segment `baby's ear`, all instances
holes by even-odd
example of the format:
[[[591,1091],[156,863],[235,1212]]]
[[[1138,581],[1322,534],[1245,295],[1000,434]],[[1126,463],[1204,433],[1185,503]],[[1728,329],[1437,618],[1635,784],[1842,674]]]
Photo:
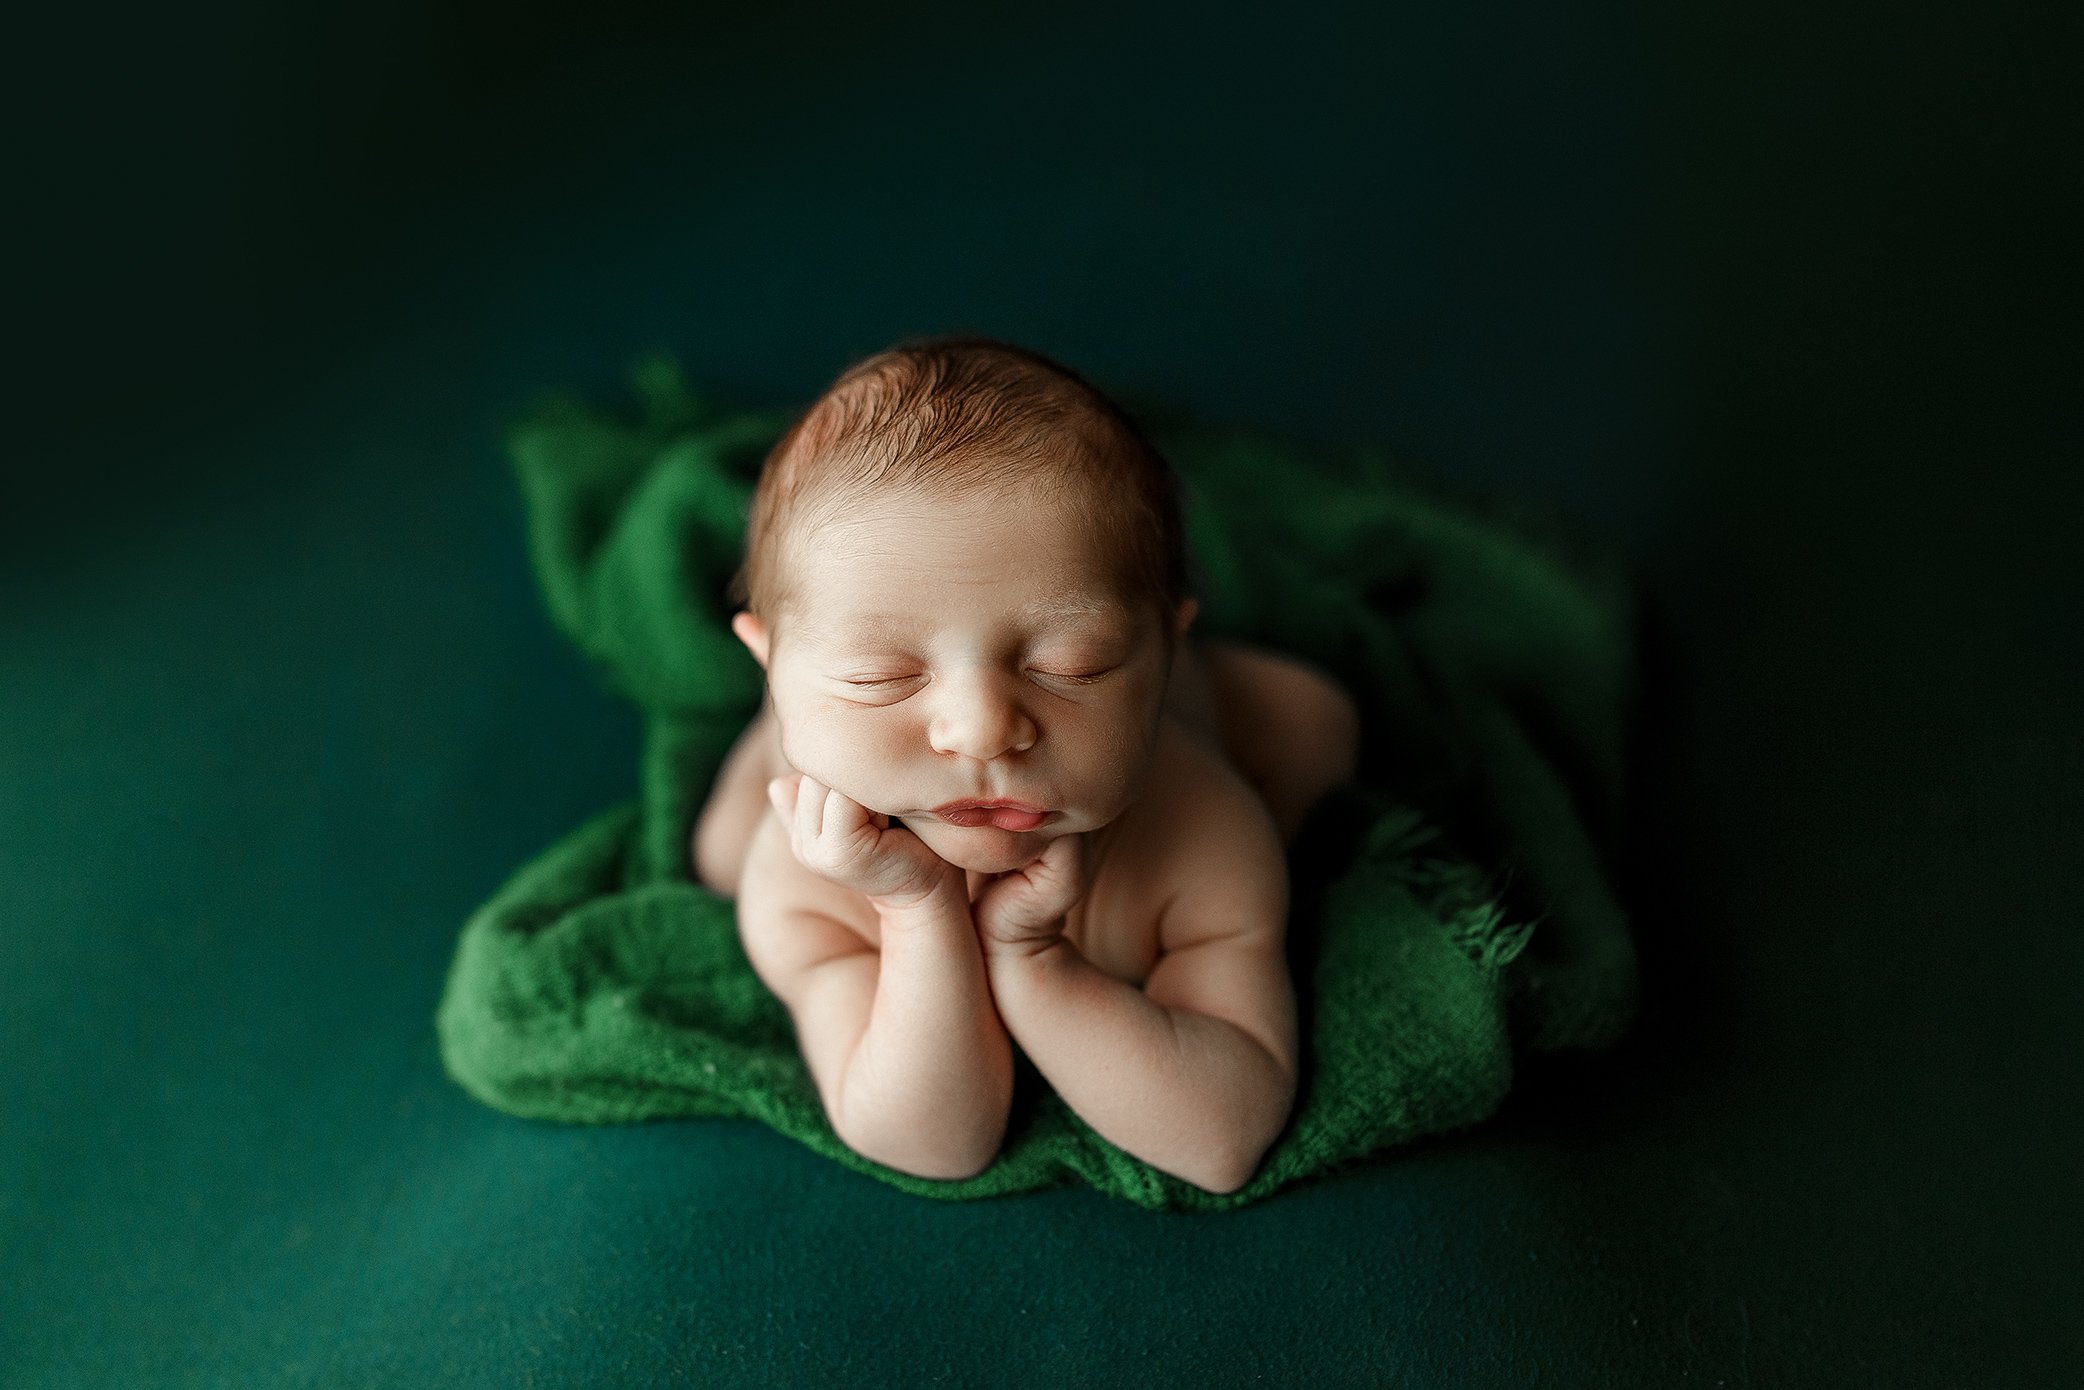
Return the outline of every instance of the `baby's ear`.
[[[1187,598],[1180,604],[1175,621],[1177,635],[1184,637],[1198,614],[1199,604],[1197,599]]]
[[[732,617],[730,625],[733,632],[748,649],[762,668],[766,669],[768,662],[769,639],[764,625],[759,618],[747,610],[741,610]]]

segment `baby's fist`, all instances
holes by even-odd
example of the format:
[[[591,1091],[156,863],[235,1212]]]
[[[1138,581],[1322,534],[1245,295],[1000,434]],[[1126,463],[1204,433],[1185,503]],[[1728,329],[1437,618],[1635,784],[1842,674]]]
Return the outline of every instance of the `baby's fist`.
[[[771,804],[789,832],[792,853],[805,868],[832,882],[864,894],[879,905],[909,905],[926,899],[952,880],[960,897],[962,880],[960,872],[933,852],[913,831],[799,772],[770,780],[767,789]]]
[[[1086,835],[1068,834],[1052,840],[1037,859],[1022,868],[1000,875],[982,888],[972,905],[973,919],[987,955],[1029,955],[1045,949],[1062,936],[1067,912],[1078,902],[1086,890]]]

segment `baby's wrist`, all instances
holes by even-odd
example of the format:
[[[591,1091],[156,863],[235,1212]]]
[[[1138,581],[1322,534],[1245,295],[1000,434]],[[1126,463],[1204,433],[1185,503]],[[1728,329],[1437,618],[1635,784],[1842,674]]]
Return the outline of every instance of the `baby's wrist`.
[[[870,896],[869,900],[883,928],[904,931],[915,931],[959,925],[966,931],[972,929],[971,911],[964,882],[946,880],[925,894]]]

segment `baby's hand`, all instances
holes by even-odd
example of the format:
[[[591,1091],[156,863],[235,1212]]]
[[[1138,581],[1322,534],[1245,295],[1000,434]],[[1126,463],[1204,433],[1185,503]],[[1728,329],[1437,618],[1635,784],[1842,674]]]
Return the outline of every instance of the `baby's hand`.
[[[777,814],[789,828],[792,853],[806,868],[830,881],[865,894],[878,906],[909,907],[925,900],[951,882],[958,900],[965,892],[963,872],[939,857],[911,830],[798,772],[770,780],[766,789]]]
[[[1062,935],[1068,910],[1080,899],[1086,888],[1085,837],[1082,833],[1061,836],[1051,841],[1038,858],[1024,867],[998,876],[983,887],[972,905],[973,919],[988,960],[994,956],[1033,954],[1047,948]]]

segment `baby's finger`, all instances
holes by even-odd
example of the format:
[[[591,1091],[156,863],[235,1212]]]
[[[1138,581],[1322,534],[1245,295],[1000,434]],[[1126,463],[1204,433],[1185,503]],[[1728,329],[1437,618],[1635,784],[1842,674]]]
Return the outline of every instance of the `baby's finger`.
[[[801,774],[796,809],[797,828],[805,835],[807,842],[816,842],[822,832],[828,789],[806,774]]]
[[[791,826],[793,818],[793,794],[786,778],[777,777],[769,780],[766,789],[769,801],[777,818],[786,830]]]
[[[875,844],[878,830],[876,814],[838,789],[831,789],[826,807],[821,831],[837,845],[855,847],[857,851]]]
[[[784,823],[790,827],[792,838],[800,839],[806,832],[814,840],[822,795],[818,794],[816,784],[804,774],[792,773],[770,780],[769,787],[770,799]]]
[[[862,804],[835,790],[832,793],[833,801],[828,807],[826,823],[835,835],[843,839],[852,839],[865,827],[873,827],[876,815]]]

